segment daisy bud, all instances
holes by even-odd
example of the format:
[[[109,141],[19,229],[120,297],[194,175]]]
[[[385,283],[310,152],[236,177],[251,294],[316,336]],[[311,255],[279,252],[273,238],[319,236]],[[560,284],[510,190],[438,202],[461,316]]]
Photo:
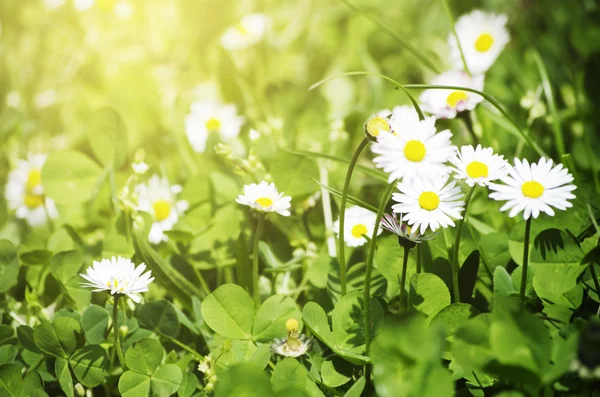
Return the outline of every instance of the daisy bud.
[[[364,129],[365,133],[369,139],[374,140],[382,133],[388,132],[392,131],[388,119],[379,115],[375,115],[370,118],[365,124]]]
[[[82,397],[86,395],[85,389],[81,383],[76,383],[78,384],[75,384],[74,388],[76,395]]]
[[[121,325],[119,328],[119,334],[121,338],[125,338],[127,335],[129,331],[129,329],[127,325]]]

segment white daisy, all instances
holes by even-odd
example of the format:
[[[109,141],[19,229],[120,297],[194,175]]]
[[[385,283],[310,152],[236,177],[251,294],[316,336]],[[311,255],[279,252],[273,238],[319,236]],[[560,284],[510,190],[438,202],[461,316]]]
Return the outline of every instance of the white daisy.
[[[464,203],[462,199],[464,196],[454,180],[448,183],[448,175],[440,175],[430,178],[412,178],[406,182],[397,183],[400,193],[394,193],[391,198],[398,203],[392,206],[394,212],[404,214],[403,218],[412,228],[422,234],[429,228],[434,231],[441,227],[455,226],[452,218],[461,220]]]
[[[29,154],[27,160],[19,160],[16,168],[9,173],[5,194],[9,209],[14,210],[17,218],[21,219],[25,219],[28,224],[33,227],[43,225],[47,223],[48,214],[52,220],[58,216],[57,210],[53,200],[44,196],[44,189],[41,182],[41,171],[47,157],[45,154]]]
[[[211,132],[217,133],[225,140],[237,137],[244,122],[244,117],[237,115],[237,107],[232,104],[223,104],[212,101],[202,101],[191,104],[191,112],[185,117],[185,128],[188,139],[195,152],[201,153],[205,151],[207,140]]]
[[[304,335],[300,335],[298,328],[299,324],[297,320],[293,318],[291,318],[286,321],[286,327],[289,335],[285,338],[279,339],[275,339],[271,345],[271,349],[273,352],[285,357],[298,357],[307,353],[307,351],[312,347],[312,338],[308,338]]]
[[[417,229],[413,229],[404,222],[403,215],[394,213],[389,215],[387,212],[381,220],[381,227],[384,229],[397,235],[399,239],[400,244],[404,246],[404,245],[408,244],[409,248],[411,248],[417,243],[421,243],[424,241],[433,240],[437,233],[434,233],[426,235],[421,235]]]
[[[513,217],[524,210],[523,217],[527,220],[531,216],[536,219],[542,211],[553,217],[554,213],[553,207],[563,211],[573,206],[568,200],[576,198],[571,192],[577,188],[571,183],[575,179],[561,163],[554,167],[552,161],[542,157],[538,163],[529,164],[527,160],[514,159],[514,166],[507,165],[509,174],[501,179],[504,185],[492,183],[488,185],[494,192],[490,194],[490,198],[501,201],[507,201],[500,210],[504,211],[510,209],[509,216]]]
[[[475,10],[469,14],[461,16],[457,21],[455,27],[469,71],[474,74],[478,74],[485,73],[495,61],[511,38],[506,28],[507,16],[503,14],[496,14]],[[453,66],[458,69],[463,69],[463,64],[460,51],[455,37],[452,33],[448,39],[451,50],[451,55]]]
[[[270,20],[268,17],[263,14],[253,14],[244,16],[238,25],[228,28],[221,37],[221,45],[228,50],[240,50],[251,46],[262,40],[269,26]]]
[[[367,241],[364,237],[364,235],[371,237],[374,229],[377,217],[375,213],[359,206],[348,207],[345,211],[344,224],[344,239],[347,246],[352,247],[358,247],[364,245]],[[339,234],[339,219],[333,223],[333,229],[337,236]],[[380,235],[383,229],[379,228],[377,234]]]
[[[141,162],[133,163],[131,164],[133,169],[135,173],[141,175],[145,174],[148,171],[149,167],[150,166],[143,161],[139,161]]]
[[[455,153],[456,147],[451,144],[452,133],[448,130],[436,133],[435,118],[428,118],[413,124],[408,124],[403,120],[392,118],[391,125],[395,134],[388,134],[380,135],[377,141],[371,147],[372,152],[379,155],[373,160],[377,167],[390,174],[388,180],[389,182],[406,177],[423,176],[448,172],[445,163],[449,157]]]
[[[134,189],[138,199],[137,210],[147,212],[151,214],[153,219],[153,223],[149,235],[149,241],[154,244],[169,240],[164,231],[170,231],[177,222],[179,218],[188,208],[188,201],[175,199],[182,189],[180,185],[175,185],[171,186],[166,178],[161,178],[154,174],[146,183],[136,185]]]
[[[94,260],[92,267],[88,267],[85,274],[79,274],[88,282],[83,282],[81,286],[94,288],[93,292],[108,290],[112,295],[117,294],[126,295],[138,304],[141,300],[140,293],[148,291],[148,286],[154,279],[151,275],[151,271],[145,272],[147,266],[143,263],[136,267],[130,259],[119,257],[115,258],[114,256],[110,259],[103,259],[99,262]]]
[[[436,118],[445,119],[451,119],[456,117],[457,113],[468,110],[473,110],[484,98],[477,94],[466,91],[450,89],[427,89],[420,95],[421,106],[424,111],[433,114]],[[432,85],[451,86],[465,87],[482,91],[484,84],[484,75],[478,75],[469,76],[466,72],[460,71],[447,71],[435,77],[431,82]]]
[[[396,106],[392,109],[391,116],[391,122],[393,133],[399,134],[407,129],[411,129],[419,125],[421,121],[417,112],[413,106],[403,105],[401,106]]]
[[[263,181],[258,184],[254,183],[244,186],[244,193],[239,195],[236,201],[237,203],[248,206],[261,212],[276,212],[283,216],[289,216],[290,214],[289,208],[291,207],[291,196],[284,196],[284,193],[279,193],[274,184]]]
[[[489,184],[489,182],[505,177],[508,173],[507,164],[502,155],[494,154],[492,148],[482,148],[480,144],[475,148],[469,145],[461,146],[460,151],[448,160],[455,166],[450,168],[455,172],[454,177],[465,181],[471,187],[475,185],[484,186]]]

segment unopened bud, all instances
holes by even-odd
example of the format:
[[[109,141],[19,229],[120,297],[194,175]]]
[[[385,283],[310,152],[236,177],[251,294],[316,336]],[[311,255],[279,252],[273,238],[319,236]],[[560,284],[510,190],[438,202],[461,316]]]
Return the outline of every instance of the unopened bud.
[[[129,331],[129,329],[127,325],[121,325],[119,328],[119,334],[121,338],[125,338],[127,335]]]
[[[86,393],[85,389],[81,383],[76,383],[78,384],[75,384],[74,388],[76,395],[80,397],[84,397],[86,394]]]
[[[366,134],[368,138],[373,139],[378,137],[382,133],[390,132],[391,128],[388,119],[379,115],[375,115],[370,118],[366,123],[364,129]]]

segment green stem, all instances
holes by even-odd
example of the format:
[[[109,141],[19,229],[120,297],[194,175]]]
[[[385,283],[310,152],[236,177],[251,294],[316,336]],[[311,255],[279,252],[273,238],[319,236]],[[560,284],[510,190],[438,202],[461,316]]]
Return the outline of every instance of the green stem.
[[[591,262],[589,265],[590,272],[595,286],[596,291],[595,291],[598,296],[600,297],[600,285],[596,272],[594,268],[594,262]]]
[[[463,226],[467,216],[467,212],[470,201],[476,186],[476,183],[469,190],[465,199],[465,207],[463,212],[464,214],[463,218],[458,221],[455,240],[453,248],[452,263],[452,271],[453,289],[454,299],[455,303],[460,303],[459,282],[458,277],[460,268],[459,261],[459,249],[462,231]]]
[[[343,297],[346,293],[347,287],[347,281],[345,259],[345,242],[344,238],[345,216],[345,212],[347,201],[349,188],[353,171],[361,153],[371,140],[365,137],[360,143],[354,153],[349,165],[346,175],[340,205],[338,241],[338,257],[340,276],[341,294]]]
[[[403,308],[404,306],[406,290],[405,292],[406,275],[409,255],[410,250],[411,249],[406,246],[405,245],[404,250],[403,264],[400,285],[400,307]]]
[[[446,14],[450,23],[453,36],[454,36],[457,43],[460,54],[464,69],[470,76],[471,73],[468,67],[461,43],[460,42],[459,37],[456,30],[455,23],[452,13],[447,0],[442,0],[443,7]]]
[[[160,335],[166,338],[176,345],[190,353],[192,355],[201,360],[203,360],[204,356],[178,340],[172,337],[162,334]]]
[[[417,244],[417,258],[416,269],[416,273],[419,274],[422,272],[422,244],[424,244],[424,241],[423,243]]]
[[[114,295],[113,314],[113,324],[114,344],[120,364],[124,371],[126,370],[126,365],[124,355],[122,349],[119,333],[119,328],[117,323],[118,317],[118,303],[120,298],[120,294]]]
[[[479,142],[479,140],[475,132],[472,119],[471,118],[471,112],[469,111],[465,111],[467,112],[463,112],[459,113],[459,116],[463,121],[473,140],[473,146],[476,146]]]
[[[524,303],[526,287],[527,283],[527,275],[528,263],[529,251],[530,233],[532,217],[531,216],[527,219],[526,224],[524,242],[523,265],[521,277],[520,295],[520,299],[522,303]]]
[[[266,215],[261,213],[259,217],[258,223],[254,238],[253,247],[252,277],[253,283],[253,296],[256,304],[259,305],[260,303],[259,280],[259,247],[260,237],[262,233],[264,222]]]

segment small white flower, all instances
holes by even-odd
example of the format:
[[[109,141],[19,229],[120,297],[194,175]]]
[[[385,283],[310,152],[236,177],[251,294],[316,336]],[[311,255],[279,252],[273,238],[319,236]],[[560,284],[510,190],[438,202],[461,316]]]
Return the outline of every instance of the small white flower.
[[[211,101],[202,101],[191,104],[191,112],[185,117],[185,128],[188,139],[195,152],[201,153],[205,151],[207,141],[210,133],[217,133],[225,140],[237,137],[244,122],[244,117],[237,115],[237,107],[232,104],[223,104]]]
[[[228,50],[240,50],[251,46],[262,40],[268,28],[270,21],[268,17],[262,14],[253,14],[244,16],[238,25],[228,28],[221,37],[221,45]]]
[[[501,155],[494,154],[492,148],[482,148],[480,144],[475,148],[469,145],[461,146],[460,151],[448,160],[455,166],[450,168],[455,172],[454,177],[465,181],[471,187],[477,184],[481,186],[487,185],[492,181],[503,178],[507,175],[508,171],[506,167],[507,163]]]
[[[364,245],[367,241],[364,237],[365,234],[369,238],[372,236],[377,217],[375,213],[359,206],[348,207],[345,211],[344,226],[344,239],[347,246],[352,247],[358,247]],[[337,236],[339,234],[339,219],[333,223],[333,229]],[[379,228],[377,234],[380,235],[383,229]]]
[[[451,119],[456,117],[457,113],[469,110],[473,110],[484,98],[478,94],[461,90],[447,89],[427,89],[420,95],[421,106],[424,111],[433,114],[436,118],[443,119]],[[478,75],[470,76],[462,71],[447,71],[435,77],[431,82],[432,85],[453,86],[475,89],[479,91],[483,91],[484,79],[484,75]]]
[[[92,267],[88,267],[85,274],[79,274],[88,282],[82,282],[82,286],[87,287],[94,288],[93,292],[103,291],[105,290],[110,291],[111,295],[118,294],[126,295],[138,304],[141,300],[140,293],[148,291],[148,286],[154,279],[151,275],[151,271],[144,273],[147,266],[143,263],[136,267],[130,259],[114,256],[110,259],[103,259],[99,262],[94,260]]]
[[[256,141],[256,140],[260,139],[261,135],[260,132],[255,129],[250,129],[249,134],[249,139],[252,141]]]
[[[57,210],[53,200],[44,196],[44,190],[41,181],[41,171],[47,156],[44,154],[29,154],[27,160],[19,160],[16,168],[9,173],[5,194],[9,209],[14,210],[17,218],[24,219],[31,227],[46,225],[48,214],[52,220],[58,216]]]
[[[151,214],[153,219],[153,223],[149,235],[149,241],[154,244],[169,240],[163,232],[171,230],[177,222],[179,218],[188,208],[188,201],[175,199],[182,189],[180,185],[175,185],[171,186],[166,178],[161,178],[154,174],[146,183],[136,185],[134,190],[138,198],[137,210],[147,212]]]
[[[454,180],[448,183],[448,176],[443,174],[430,178],[413,178],[406,182],[397,183],[400,193],[394,193],[391,198],[398,203],[392,206],[394,212],[404,214],[403,218],[414,230],[418,230],[420,234],[425,234],[427,227],[434,231],[441,227],[455,226],[452,218],[461,220],[464,203],[462,199],[464,196]]]
[[[568,200],[576,198],[571,192],[577,188],[571,183],[575,179],[561,163],[554,167],[552,161],[542,157],[538,163],[529,164],[527,160],[514,159],[514,167],[507,164],[508,170],[508,175],[501,179],[504,185],[492,183],[488,185],[494,192],[490,194],[490,198],[501,201],[508,201],[500,208],[501,212],[510,209],[509,217],[514,217],[522,211],[524,219],[537,218],[541,211],[553,217],[555,213],[552,207],[563,211],[573,206]]]
[[[381,220],[381,227],[386,230],[395,234],[400,238],[413,243],[421,243],[424,241],[433,240],[437,233],[426,235],[421,235],[417,228],[413,229],[404,222],[403,215],[394,213],[389,215],[387,212]]]
[[[135,173],[141,175],[145,174],[148,171],[149,167],[150,166],[143,161],[139,161],[141,162],[133,163],[132,162],[132,167]]]
[[[395,134],[384,134],[379,136],[377,141],[371,147],[372,152],[379,155],[373,160],[377,167],[390,174],[388,180],[389,182],[406,177],[423,176],[448,172],[445,164],[449,157],[455,153],[456,149],[451,142],[452,133],[448,130],[436,132],[435,119],[431,117],[415,123],[407,123],[406,119],[394,118],[390,120],[392,128]]]
[[[304,335],[300,335],[298,330],[299,324],[297,320],[293,318],[291,318],[286,321],[286,327],[288,331],[288,335],[286,338],[276,339],[274,341],[271,345],[271,350],[275,353],[285,357],[298,357],[307,353],[312,345],[312,338],[308,338]]]
[[[279,193],[274,184],[263,181],[258,184],[254,183],[244,186],[244,193],[239,195],[236,201],[237,203],[248,206],[261,212],[276,212],[283,216],[289,216],[290,214],[289,208],[291,207],[291,196],[284,196],[284,193]]]
[[[503,14],[496,14],[475,10],[469,14],[461,16],[457,21],[455,26],[469,71],[474,74],[485,73],[496,60],[506,45],[511,40],[509,34],[506,28],[507,16]],[[453,66],[458,69],[463,69],[463,64],[460,51],[453,33],[448,39],[451,50],[451,55]]]
[[[199,371],[205,374],[208,374],[212,369],[212,360],[209,356],[205,356],[203,360],[199,362],[198,369]]]

